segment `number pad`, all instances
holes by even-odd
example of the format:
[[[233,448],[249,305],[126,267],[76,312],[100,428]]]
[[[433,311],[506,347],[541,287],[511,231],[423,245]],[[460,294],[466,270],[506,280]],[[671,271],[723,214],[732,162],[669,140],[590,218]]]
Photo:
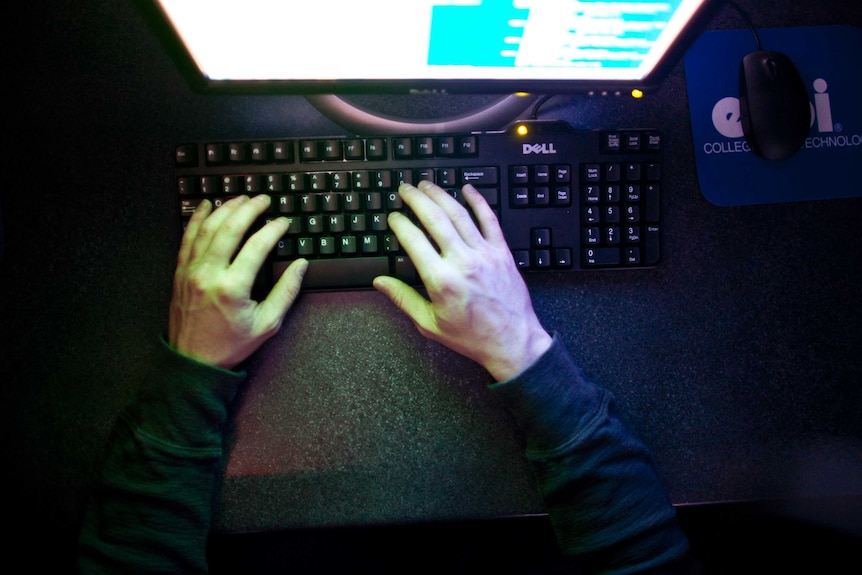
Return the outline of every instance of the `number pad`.
[[[659,222],[660,186],[658,180],[660,169],[656,162],[645,163],[633,161],[612,161],[597,163],[588,163],[580,165],[581,185],[581,264],[585,267],[622,267],[652,265],[659,261]]]

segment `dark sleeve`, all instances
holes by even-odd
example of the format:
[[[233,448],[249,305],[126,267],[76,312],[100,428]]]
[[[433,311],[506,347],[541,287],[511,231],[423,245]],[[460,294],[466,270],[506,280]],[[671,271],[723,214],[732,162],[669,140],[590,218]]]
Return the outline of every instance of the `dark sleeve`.
[[[515,378],[490,386],[511,410],[527,436],[526,454],[533,469],[562,551],[577,560],[576,564],[587,573],[657,573],[676,572],[687,559],[688,543],[677,522],[676,515],[645,446],[632,435],[616,412],[611,394],[587,381],[556,335],[552,347],[537,362]]]
[[[174,352],[163,341],[156,361],[142,383],[136,398],[120,415],[111,436],[101,478],[88,504],[79,539],[78,565],[80,573],[206,573],[206,544],[211,518],[211,502],[222,457],[222,430],[230,404],[244,375],[195,362]]]

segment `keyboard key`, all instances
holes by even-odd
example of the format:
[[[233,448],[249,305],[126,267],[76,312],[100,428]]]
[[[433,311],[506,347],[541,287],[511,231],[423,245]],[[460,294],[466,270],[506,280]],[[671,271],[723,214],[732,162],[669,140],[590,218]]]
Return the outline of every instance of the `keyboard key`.
[[[268,162],[270,158],[269,153],[269,148],[268,144],[261,142],[257,143],[252,143],[250,146],[251,161],[257,163],[264,163]]]
[[[272,147],[273,151],[273,157],[276,162],[283,163],[294,162],[293,149],[292,143],[284,142],[275,142]]]
[[[364,143],[359,139],[349,139],[345,141],[344,147],[345,153],[345,159],[353,161],[360,161],[365,159]]]
[[[571,250],[567,248],[559,248],[554,250],[554,265],[559,268],[568,268],[572,266],[572,259]]]
[[[300,143],[300,157],[301,161],[306,162],[317,161],[321,159],[319,142],[308,140]]]
[[[206,160],[208,164],[213,164],[215,165],[224,163],[226,160],[226,154],[224,145],[218,144],[208,144],[205,148]]]
[[[620,248],[604,247],[602,248],[588,248],[584,250],[584,264],[588,266],[608,266],[620,264]]]
[[[366,140],[366,156],[368,160],[382,160],[386,159],[386,149],[385,140],[381,138],[375,138]]]
[[[394,277],[403,281],[409,284],[417,283],[418,279],[416,270],[411,260],[406,255],[399,255],[394,258]]]
[[[659,239],[659,227],[650,225],[646,229],[645,247],[646,245],[645,263],[650,265],[658,263],[661,256]]]
[[[475,186],[494,186],[499,184],[499,177],[498,168],[494,167],[477,167],[475,168],[463,168],[460,172],[460,179],[463,184],[471,184]]]
[[[411,138],[405,138],[396,138],[393,143],[393,155],[395,159],[407,159],[413,157],[413,143]]]
[[[197,155],[197,145],[181,145],[176,148],[175,155],[175,162],[177,166],[192,166],[196,165],[198,160]]]
[[[377,256],[374,257],[340,258],[330,259],[310,260],[309,266],[303,280],[303,288],[313,289],[320,288],[338,288],[367,287],[371,285],[374,278],[383,275],[390,275],[389,258],[385,256]],[[273,281],[277,280],[287,268],[291,262],[285,261],[279,261],[272,264]]]

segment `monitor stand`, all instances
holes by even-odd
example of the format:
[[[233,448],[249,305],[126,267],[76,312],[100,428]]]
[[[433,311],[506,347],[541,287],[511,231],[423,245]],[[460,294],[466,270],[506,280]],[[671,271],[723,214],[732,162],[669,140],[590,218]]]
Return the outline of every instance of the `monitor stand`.
[[[305,95],[306,99],[327,118],[356,134],[448,133],[478,131],[500,130],[514,120],[539,97],[528,94],[481,96],[433,94],[408,95],[347,97],[324,94],[320,95]],[[378,109],[383,106],[389,111],[404,107],[416,108],[418,103],[434,112],[442,109],[443,115],[421,118],[403,117]],[[469,107],[465,112],[460,110],[465,104]]]

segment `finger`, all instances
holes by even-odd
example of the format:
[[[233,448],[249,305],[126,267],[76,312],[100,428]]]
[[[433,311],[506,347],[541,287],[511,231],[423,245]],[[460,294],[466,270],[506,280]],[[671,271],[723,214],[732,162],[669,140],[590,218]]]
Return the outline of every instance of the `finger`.
[[[265,299],[259,304],[257,309],[259,325],[269,326],[268,330],[275,331],[280,325],[285,315],[298,296],[304,276],[308,268],[308,261],[304,259],[298,259],[291,263],[281,276]]]
[[[443,198],[437,198],[435,194],[438,189],[443,195],[449,195],[429,182],[428,184],[419,183],[425,188],[421,190],[409,184],[405,184],[399,187],[399,193],[403,200],[411,209],[417,217],[429,235],[440,248],[442,252],[456,250],[460,247],[464,247],[464,240],[456,229],[449,215],[434,198],[443,203]],[[457,203],[454,199],[450,198],[453,202]]]
[[[393,304],[410,318],[423,335],[435,337],[438,332],[431,308],[431,303],[422,296],[413,288],[402,281],[390,276],[379,276],[372,281],[375,289],[387,296]]]
[[[212,241],[221,225],[241,204],[248,200],[248,196],[241,196],[231,199],[225,202],[220,206],[211,210],[211,214],[200,224],[190,250],[189,261],[194,260],[206,253],[210,246]]]
[[[474,247],[482,243],[484,238],[476,226],[467,210],[446,191],[430,182],[423,181],[418,184],[418,189],[424,193],[446,213],[452,225],[466,245]]]
[[[177,268],[183,268],[189,260],[191,251],[201,225],[212,212],[212,203],[208,200],[204,198],[196,207],[190,219],[187,223],[182,238],[177,263]]]
[[[262,228],[253,234],[245,243],[230,265],[230,270],[241,289],[250,291],[256,276],[263,263],[276,244],[285,234],[289,227],[289,219],[281,217],[269,222]]]
[[[219,265],[226,265],[236,253],[247,231],[252,224],[270,205],[269,195],[261,194],[250,200],[246,200],[235,207],[220,223],[206,252],[206,258]],[[225,203],[220,210],[229,204]],[[219,213],[218,209],[213,216]]]
[[[467,203],[475,215],[481,229],[481,233],[485,240],[498,247],[508,247],[495,212],[489,205],[483,195],[476,190],[471,184],[466,184],[461,188]]]

